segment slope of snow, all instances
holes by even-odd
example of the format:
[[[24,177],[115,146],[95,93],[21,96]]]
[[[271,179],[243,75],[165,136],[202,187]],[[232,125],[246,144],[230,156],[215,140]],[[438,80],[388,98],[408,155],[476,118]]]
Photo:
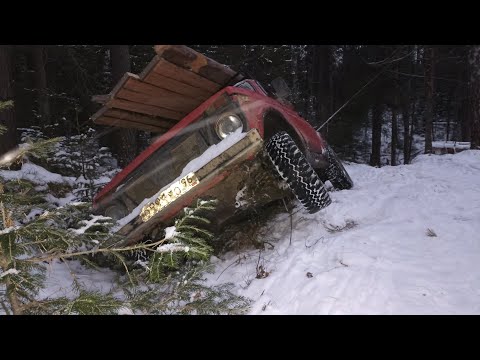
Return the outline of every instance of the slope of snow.
[[[292,232],[289,214],[282,214],[268,224],[263,239],[275,246],[266,245],[266,251],[255,250],[242,254],[227,254],[223,260],[216,259],[216,273],[207,276],[210,284],[234,282],[238,293],[254,300],[250,314],[480,314],[480,151],[468,150],[455,155],[422,155],[416,158],[411,165],[393,167],[373,168],[366,165],[354,164],[345,166],[355,182],[355,189],[331,192],[333,204],[316,214],[311,215],[298,208],[294,211]],[[430,228],[437,236],[428,236]]]

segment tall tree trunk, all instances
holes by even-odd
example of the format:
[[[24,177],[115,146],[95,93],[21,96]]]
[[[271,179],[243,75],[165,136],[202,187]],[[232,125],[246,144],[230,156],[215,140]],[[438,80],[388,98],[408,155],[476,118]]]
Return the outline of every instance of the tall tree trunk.
[[[408,156],[409,164],[412,158],[413,142],[413,138],[414,132],[416,129],[416,121],[414,120],[416,117],[416,108],[414,104],[411,117],[410,131],[409,140]]]
[[[471,121],[471,148],[476,149],[480,147],[480,46],[476,45],[471,47],[469,54],[470,75],[469,84],[470,111]]]
[[[396,103],[395,105],[392,109],[392,119],[391,117],[392,125],[391,146],[391,166],[395,166],[397,165],[396,160],[396,152],[398,140],[397,118],[397,108]]]
[[[398,135],[398,123],[397,119],[399,103],[399,98],[400,86],[398,77],[399,67],[398,62],[394,68],[396,72],[394,76],[394,88],[393,105],[391,108],[392,113],[391,122],[392,129],[391,138],[391,157],[390,161],[392,167],[397,165],[397,157]]]
[[[382,104],[375,104],[372,109],[372,150],[370,158],[370,166],[376,166],[381,167],[381,141],[382,119]]]
[[[461,137],[462,141],[471,141],[471,130],[472,128],[470,112],[471,111],[465,110],[469,108],[469,103],[466,98],[462,99],[459,111],[459,115],[461,123]]]
[[[411,81],[412,87],[411,85],[413,97],[411,104],[411,117],[409,137],[408,144],[408,162],[409,164],[412,158],[413,142],[413,138],[414,132],[418,127],[418,120],[417,116],[418,110],[417,101],[418,103],[417,82],[417,78],[412,78]],[[417,69],[419,61],[419,46],[415,46],[416,50],[415,60],[412,62],[411,69],[412,74],[416,74]]]
[[[14,71],[13,64],[13,46],[9,45],[0,45],[0,101],[14,100],[14,88],[13,75]],[[14,148],[17,143],[16,136],[16,127],[14,107],[11,107],[0,112],[0,124],[6,126],[7,130],[4,134],[0,136],[0,156],[13,148]]]
[[[425,153],[427,154],[432,152],[432,143],[433,121],[433,113],[434,93],[435,89],[434,84],[435,56],[435,47],[429,47],[425,49],[425,61],[424,65],[425,73],[425,111],[424,115],[425,125]]]
[[[137,140],[136,131],[132,129],[119,129],[112,133],[111,142],[112,150],[116,155],[120,166],[124,167],[133,160],[137,153]],[[125,73],[130,71],[131,67],[130,62],[130,57],[128,45],[110,45],[110,55],[112,66],[112,75],[113,87],[120,80]]]
[[[313,50],[312,73],[311,82],[312,80],[312,93],[315,99],[315,103],[314,107],[317,120],[319,124],[323,123],[327,119],[332,107],[331,100],[331,71],[332,50],[330,46],[326,45],[316,45]]]
[[[292,92],[291,97],[292,101],[294,104],[298,104],[299,96],[300,92],[299,87],[299,55],[298,53],[299,47],[295,45],[290,45],[291,66],[290,71],[292,75]]]
[[[450,115],[449,113],[447,117],[446,132],[446,137],[445,141],[449,141],[450,137]]]
[[[400,100],[401,98],[400,107],[402,112],[403,132],[403,164],[408,164],[410,159],[409,158],[410,123],[410,107],[412,103],[412,95],[413,89],[412,82],[412,78],[405,79],[406,84],[402,91],[400,89]],[[409,62],[407,66],[409,70],[414,66],[415,58],[412,56],[408,58]],[[414,46],[409,46],[406,50],[410,55],[415,50]],[[400,71],[399,65],[397,65],[397,71]],[[396,78],[398,79],[398,75]]]
[[[47,90],[47,86],[46,65],[48,57],[47,51],[47,47],[40,45],[33,46],[31,55],[32,57],[32,65],[34,72],[34,84],[37,94],[37,109],[40,121],[39,122],[40,125],[51,125],[49,100]]]
[[[403,147],[404,164],[408,164],[410,161],[410,150],[409,152],[410,147],[409,142],[410,138],[409,109],[409,104],[408,103],[404,106],[402,116],[404,130]]]

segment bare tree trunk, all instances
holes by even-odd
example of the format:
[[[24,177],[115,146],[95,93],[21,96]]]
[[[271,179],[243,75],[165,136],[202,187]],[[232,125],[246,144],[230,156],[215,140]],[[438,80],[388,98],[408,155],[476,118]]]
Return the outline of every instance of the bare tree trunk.
[[[315,45],[313,51],[312,78],[312,90],[315,100],[315,107],[316,116],[320,124],[326,120],[330,114],[332,106],[331,95],[331,72],[332,50],[331,46],[325,45]]]
[[[391,147],[391,166],[395,166],[397,165],[396,160],[396,152],[398,140],[397,118],[397,108],[396,103],[395,105],[392,109],[392,120],[391,118],[392,124]]]
[[[449,141],[450,135],[450,114],[448,114],[447,121],[446,133],[446,137],[445,141]]]
[[[433,111],[434,93],[435,89],[434,84],[435,53],[435,47],[429,47],[425,49],[425,103],[426,101],[424,117],[425,121],[425,153],[427,154],[432,152],[432,143],[433,121]]]
[[[403,163],[408,164],[410,159],[409,158],[409,152],[410,144],[409,146],[410,136],[410,107],[412,103],[412,95],[413,89],[412,82],[412,78],[409,78],[403,91],[400,90],[400,97],[401,101],[399,105],[401,109],[402,113],[403,131]],[[409,64],[411,68],[414,67],[415,59],[413,55],[409,59],[410,64]],[[414,49],[413,45],[405,50],[409,53],[413,53]],[[401,70],[397,64],[397,71]],[[398,79],[398,75],[396,78]]]
[[[391,122],[392,129],[391,138],[391,157],[390,161],[392,167],[397,165],[397,157],[398,135],[398,123],[397,119],[399,103],[399,97],[400,87],[398,77],[399,67],[397,63],[394,69],[398,73],[394,75],[394,82],[395,86],[394,88],[395,94],[393,98],[393,105],[391,108],[392,113]]]
[[[462,141],[471,141],[471,129],[472,127],[471,122],[471,118],[469,112],[464,110],[469,108],[468,100],[467,102],[464,98],[461,103],[461,105],[459,111],[461,115],[461,137]]]
[[[37,110],[40,117],[40,125],[51,125],[49,100],[47,90],[47,86],[46,65],[48,57],[47,51],[47,47],[40,45],[34,45],[31,54],[32,58],[32,64],[34,72],[34,85],[37,92],[37,103],[38,105]]]
[[[469,86],[469,90],[471,122],[471,148],[475,149],[480,147],[480,46],[476,45],[471,47],[469,54],[470,75]]]
[[[298,103],[300,90],[299,89],[299,63],[298,46],[294,45],[290,45],[290,55],[292,60],[291,65],[292,65],[290,70],[293,76],[292,79],[292,95],[291,93],[293,103],[296,104]]]
[[[403,146],[404,164],[408,164],[410,160],[409,155],[410,157],[410,144],[409,146],[410,137],[409,108],[410,104],[406,104],[403,109],[402,117],[404,130]]]
[[[416,107],[417,106],[413,105],[410,128],[409,144],[408,157],[409,163],[410,163],[412,158],[413,142],[413,138],[414,132],[416,128],[415,126],[416,122],[415,120],[416,116]]]
[[[119,129],[112,133],[112,150],[116,155],[120,166],[124,167],[133,160],[137,153],[137,140],[136,131],[132,129]],[[112,80],[114,86],[120,80],[123,75],[131,70],[128,45],[110,45],[110,54],[112,66]]]
[[[4,101],[13,100],[14,96],[13,65],[13,46],[9,45],[0,45],[0,101]],[[16,146],[17,142],[16,135],[16,127],[14,107],[11,107],[0,112],[0,124],[6,126],[7,130],[4,134],[0,136],[0,156]]]
[[[418,99],[417,88],[417,79],[413,77],[412,82],[412,89],[413,99],[411,103],[411,116],[409,137],[408,146],[408,163],[410,163],[412,158],[413,142],[413,138],[414,132],[418,127],[418,120],[417,116],[418,110],[417,103]],[[419,48],[420,47],[416,46],[416,58],[414,62],[412,62],[412,73],[415,74],[419,60]]]
[[[381,141],[382,119],[382,108],[380,104],[375,104],[372,109],[372,150],[370,160],[370,166],[376,166],[381,167]]]

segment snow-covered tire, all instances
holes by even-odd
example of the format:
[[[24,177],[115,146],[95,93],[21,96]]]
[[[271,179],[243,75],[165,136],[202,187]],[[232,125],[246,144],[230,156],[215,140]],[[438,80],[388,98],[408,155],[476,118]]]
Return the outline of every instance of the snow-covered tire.
[[[319,177],[288,133],[284,132],[279,132],[271,137],[267,142],[265,147],[267,155],[275,167],[279,175],[283,179],[306,210],[310,213],[314,213],[331,204],[331,200],[328,193]]]
[[[338,190],[351,189],[354,185],[353,181],[344,167],[341,161],[331,147],[327,144],[327,154],[329,165],[326,171],[327,178],[328,178],[333,186]]]

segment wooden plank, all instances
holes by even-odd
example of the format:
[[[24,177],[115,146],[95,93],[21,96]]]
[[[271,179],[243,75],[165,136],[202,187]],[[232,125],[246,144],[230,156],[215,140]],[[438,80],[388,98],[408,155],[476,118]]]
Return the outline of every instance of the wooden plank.
[[[163,132],[167,131],[176,124],[176,121],[170,121],[150,116],[147,116],[118,109],[114,109],[103,107],[92,116],[91,119],[94,123],[98,124],[131,128],[141,128],[147,131],[153,131],[157,132],[161,130]],[[114,122],[110,119],[120,120]]]
[[[190,85],[194,87],[198,87],[207,91],[212,94],[220,90],[222,86],[199,75],[175,65],[162,58],[159,58],[157,63],[153,68],[154,72],[169,78],[175,79],[180,82]]]
[[[168,98],[161,98],[150,95],[152,94],[147,94],[134,91],[127,89],[121,89],[116,96],[117,98],[129,101],[147,105],[155,106],[161,109],[163,109],[177,112],[178,113],[186,114],[192,111],[196,106],[189,106],[177,101],[179,100]]]
[[[122,89],[127,81],[132,78],[138,79],[138,76],[132,73],[126,72],[110,92],[109,94],[103,95],[95,95],[90,99],[94,102],[100,103],[105,105],[109,100],[114,99],[119,90]]]
[[[116,98],[110,100],[106,105],[107,107],[112,108],[116,108],[129,111],[150,115],[157,116],[168,119],[176,120],[180,120],[187,114],[183,113],[158,107],[152,105],[125,100],[125,99]]]
[[[155,49],[157,54],[140,75],[126,73],[108,95],[95,95],[91,100],[105,105],[91,117],[95,123],[124,127],[137,128],[148,131],[164,131],[170,129],[180,120],[224,86],[234,78],[238,78],[238,74],[232,70],[185,46],[171,45],[157,45]]]
[[[143,81],[150,84],[161,88],[168,89],[174,92],[191,97],[192,98],[204,101],[210,97],[214,93],[204,89],[196,87],[190,85],[168,77],[153,71],[149,72],[143,80]]]
[[[129,90],[146,95],[150,99],[155,101],[155,106],[164,107],[173,110],[181,111],[187,113],[191,111],[200,104],[204,100],[195,99],[191,97],[183,95],[149,84],[133,78],[129,78],[125,83],[122,89],[120,89],[116,96],[121,97],[125,90]]]
[[[104,106],[89,118],[94,122],[95,124],[96,122],[96,121],[99,117],[103,116],[108,109],[108,108]]]
[[[143,124],[125,120],[110,117],[106,116],[102,116],[98,118],[94,122],[101,125],[105,125],[126,128],[133,128],[150,132],[164,133],[169,130],[151,125]]]
[[[226,86],[237,73],[228,67],[219,63],[188,47],[183,45],[155,45],[154,49],[157,55],[178,66],[193,72],[222,86]]]
[[[197,95],[208,98],[217,91],[217,85],[213,83],[213,89],[210,83],[206,85],[209,90],[191,84],[180,81],[176,78],[172,78],[171,71],[167,74],[159,72],[155,72],[155,68],[159,62],[163,62],[166,60],[161,58],[157,55],[152,59],[139,75],[139,79],[156,86],[164,88],[169,87],[169,90],[188,95]]]
[[[178,123],[178,121],[171,120],[137,113],[118,109],[107,108],[107,111],[103,115],[105,116],[138,123],[143,123],[143,124],[155,126],[163,128],[167,130],[169,129]]]

